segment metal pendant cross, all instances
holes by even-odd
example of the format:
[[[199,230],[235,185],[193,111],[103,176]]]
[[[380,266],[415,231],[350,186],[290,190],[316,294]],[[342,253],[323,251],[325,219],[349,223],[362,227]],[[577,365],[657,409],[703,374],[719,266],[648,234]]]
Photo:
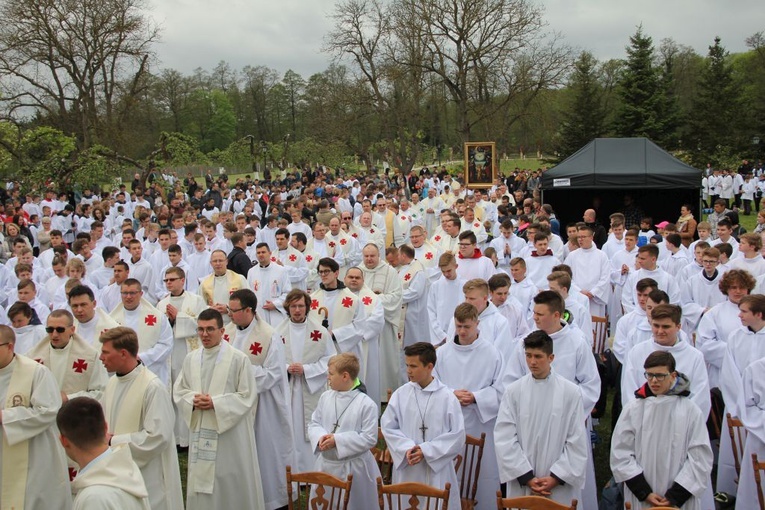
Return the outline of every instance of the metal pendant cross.
[[[425,441],[426,437],[426,430],[428,430],[428,429],[427,425],[426,427],[423,420],[421,427],[419,429],[421,430],[422,434],[423,441]]]

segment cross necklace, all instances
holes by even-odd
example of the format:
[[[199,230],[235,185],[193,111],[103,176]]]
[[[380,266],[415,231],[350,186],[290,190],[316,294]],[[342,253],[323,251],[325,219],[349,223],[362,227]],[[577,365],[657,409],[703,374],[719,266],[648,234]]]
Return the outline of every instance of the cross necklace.
[[[336,419],[334,425],[333,423],[333,428],[332,433],[335,433],[339,427],[339,422],[341,418],[352,404],[353,402],[358,396],[360,393],[358,391],[351,401],[339,415],[337,411],[337,395],[335,396],[334,403]]]
[[[419,402],[417,397],[417,393],[415,391],[415,401],[421,420],[421,425],[419,428],[422,434],[423,443],[426,439],[426,432],[428,428],[424,423],[424,417],[426,414],[430,399],[433,393],[429,392],[428,398],[425,407],[424,412],[420,409]]]

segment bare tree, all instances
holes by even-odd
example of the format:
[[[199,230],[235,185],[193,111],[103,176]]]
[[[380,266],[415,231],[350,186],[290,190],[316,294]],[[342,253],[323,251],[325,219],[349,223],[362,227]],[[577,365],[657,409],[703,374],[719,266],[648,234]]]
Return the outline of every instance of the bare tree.
[[[422,67],[401,65],[393,58],[394,54],[406,55],[407,61],[420,61],[423,57],[423,47],[415,37],[394,37],[390,21],[392,13],[380,0],[345,0],[336,4],[333,16],[335,27],[326,37],[324,50],[335,56],[337,63],[347,59],[351,61],[357,78],[368,92],[365,101],[372,106],[380,121],[380,135],[385,140],[386,151],[397,167],[406,172],[412,168],[420,155],[422,147],[422,107],[425,90],[425,73]],[[370,147],[355,147],[367,164],[371,166]]]
[[[528,0],[396,0],[393,7],[392,30],[400,38],[409,40],[401,43],[411,45],[422,44],[424,58],[412,59],[407,52],[393,54],[397,62],[437,75],[446,86],[456,107],[458,133],[463,141],[469,141],[472,128],[512,105],[519,119],[524,109],[517,106],[529,105],[540,91],[562,84],[573,56],[572,51],[560,42],[559,35],[546,33],[542,10]]]
[[[97,143],[112,144],[118,140],[121,122],[144,91],[150,63],[153,57],[152,45],[158,38],[158,28],[144,14],[143,0],[1,0],[0,8],[0,64],[1,100],[8,116],[38,115],[63,132],[74,134],[83,149]]]

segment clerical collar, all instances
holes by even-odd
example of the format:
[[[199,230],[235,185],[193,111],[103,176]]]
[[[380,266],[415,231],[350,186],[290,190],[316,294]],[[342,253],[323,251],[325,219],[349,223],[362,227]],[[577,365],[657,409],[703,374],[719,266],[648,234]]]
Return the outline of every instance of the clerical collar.
[[[135,367],[128,372],[124,373],[115,372],[118,377],[123,377],[132,374],[135,370],[137,368],[141,365],[142,365],[142,363],[140,359],[138,359]]]
[[[711,277],[707,275],[706,271],[702,271],[702,274],[704,278],[708,281],[713,281],[717,278],[718,274],[718,270],[716,269],[715,269],[713,274]]]
[[[186,290],[182,290],[179,294],[175,295],[171,293],[170,296],[175,298],[182,297],[185,291]]]
[[[138,260],[135,260],[132,256],[131,259],[131,263],[135,264],[142,259],[139,258]]]
[[[237,325],[237,330],[242,331],[244,331],[248,329],[256,322],[257,318],[255,317],[253,317],[253,319],[249,324],[245,326],[241,326]]]

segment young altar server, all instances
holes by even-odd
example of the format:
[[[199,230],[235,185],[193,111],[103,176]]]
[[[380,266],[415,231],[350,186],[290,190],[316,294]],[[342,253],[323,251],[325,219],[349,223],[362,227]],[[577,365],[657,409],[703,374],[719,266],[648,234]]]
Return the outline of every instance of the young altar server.
[[[526,363],[530,372],[508,386],[502,398],[495,427],[494,438],[501,480],[507,484],[507,497],[534,495],[549,497],[555,501],[568,505],[573,498],[581,501],[581,491],[584,486],[589,446],[581,395],[578,386],[552,371],[552,363],[555,357],[553,350],[554,340],[541,329],[531,333],[523,340]]]
[[[463,303],[457,306],[453,314],[456,334],[438,350],[439,362],[433,373],[437,379],[453,392],[459,401],[465,424],[466,433],[479,438],[483,432],[486,436],[478,483],[477,502],[476,510],[492,510],[496,504],[496,495],[500,482],[494,445],[494,426],[503,390],[501,383],[503,368],[503,358],[491,339],[478,336],[480,327],[478,310],[473,304]],[[480,370],[465,371],[464,367],[481,367]],[[509,342],[513,339],[503,339]]]
[[[713,458],[706,427],[706,415],[689,399],[690,385],[687,376],[676,371],[674,355],[665,351],[653,351],[644,361],[644,375],[647,382],[635,392],[636,399],[624,407],[613,433],[610,460],[611,469],[617,482],[625,482],[625,499],[636,509],[656,506],[681,508],[685,510],[701,510],[701,497],[710,483]]]
[[[188,354],[173,390],[174,400],[191,430],[188,469],[187,509],[242,508],[261,510],[265,508],[254,433],[254,409],[257,399],[256,384],[250,361],[246,355],[222,340],[224,330],[222,315],[217,310],[207,309],[199,314],[197,331],[203,347]]]
[[[381,419],[381,428],[394,464],[392,478],[392,483],[419,482],[443,489],[446,483],[451,483],[449,507],[460,508],[459,486],[454,467],[454,458],[463,451],[465,442],[465,427],[459,401],[452,391],[432,375],[436,362],[436,349],[430,342],[418,342],[404,349],[407,372],[410,382],[396,390],[393,394]]]
[[[378,466],[370,450],[377,444],[378,436],[377,404],[363,392],[358,377],[360,366],[358,358],[353,353],[342,353],[332,357],[328,364],[328,379],[330,390],[323,392],[313,414],[308,430],[311,445],[316,453],[315,471],[323,471],[344,480],[351,473],[353,480],[348,509],[361,510],[368,508],[370,502],[375,500],[377,492],[376,479],[381,475]]]
[[[77,494],[74,503],[74,510],[84,510],[93,508],[131,510],[151,510],[148,495],[141,472],[131,456],[129,448],[125,445],[113,448],[108,445],[106,436],[107,426],[102,408],[97,400],[87,397],[76,397],[63,404],[57,415],[57,423],[60,433],[60,440],[68,456],[82,468],[73,482],[73,487]]]

